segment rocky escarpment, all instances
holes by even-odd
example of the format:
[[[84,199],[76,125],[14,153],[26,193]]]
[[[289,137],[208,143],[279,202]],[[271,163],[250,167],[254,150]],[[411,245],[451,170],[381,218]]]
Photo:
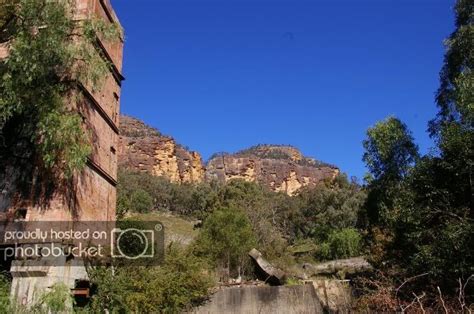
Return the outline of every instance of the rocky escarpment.
[[[206,180],[216,180],[220,182],[226,182],[233,179],[241,179],[252,182],[257,182],[264,185],[277,192],[284,192],[290,195],[296,194],[302,187],[309,186],[314,186],[325,180],[333,180],[339,173],[339,169],[331,165],[325,164],[308,157],[304,157],[299,150],[291,146],[269,145],[260,145],[232,154],[220,153],[212,157],[207,164],[206,175]]]
[[[179,144],[171,137],[162,135],[157,130],[146,125],[142,122],[134,118],[126,116],[121,116],[120,121],[119,165],[126,168],[150,173],[157,176],[162,176],[168,178],[171,182],[180,183],[197,183],[202,181],[204,177],[204,168],[202,159],[199,153],[188,150]]]
[[[277,192],[284,192],[290,195],[294,195],[303,187],[316,185],[325,180],[331,180],[339,174],[339,170],[335,167],[304,156],[299,150],[291,146],[279,145],[258,145],[234,154],[220,153],[212,156],[205,167],[199,153],[190,151],[175,142],[172,137],[162,135],[155,129],[134,118],[122,116],[120,122],[119,166],[127,168],[150,173],[157,176],[163,176],[176,183],[198,183],[204,181],[216,181],[224,183],[234,179],[241,179],[251,182],[257,182]]]

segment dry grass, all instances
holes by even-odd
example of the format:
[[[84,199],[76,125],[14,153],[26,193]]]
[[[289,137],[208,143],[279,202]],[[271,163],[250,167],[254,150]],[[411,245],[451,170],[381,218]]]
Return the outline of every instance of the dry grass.
[[[139,214],[133,215],[132,218],[136,218],[140,220],[149,221],[159,221],[164,225],[165,229],[165,244],[167,245],[172,242],[179,243],[185,245],[189,245],[195,238],[198,234],[198,230],[193,228],[197,221],[191,220],[185,217],[178,216],[171,213],[159,212],[153,212],[155,213]]]

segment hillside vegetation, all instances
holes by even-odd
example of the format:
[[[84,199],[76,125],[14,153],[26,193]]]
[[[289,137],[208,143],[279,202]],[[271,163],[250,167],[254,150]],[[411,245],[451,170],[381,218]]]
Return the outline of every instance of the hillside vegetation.
[[[163,263],[159,266],[130,268],[126,266],[90,269],[92,299],[87,308],[79,311],[122,313],[172,313],[188,311],[205,300],[217,285],[258,279],[248,254],[255,247],[272,263],[288,273],[287,285],[305,278],[299,270],[302,264],[313,264],[336,259],[364,256],[374,268],[370,271],[350,273],[343,270],[327,275],[332,278],[349,279],[356,295],[353,311],[358,312],[395,312],[472,313],[474,309],[474,194],[473,181],[474,153],[474,9],[473,0],[456,0],[456,29],[446,41],[446,52],[436,99],[438,113],[428,124],[430,134],[436,143],[434,149],[426,155],[421,154],[407,125],[397,117],[388,117],[369,128],[363,143],[364,153],[362,157],[368,169],[363,185],[340,175],[294,191],[292,195],[277,193],[262,185],[240,179],[178,184],[146,172],[121,169],[118,178],[117,219],[163,220],[168,235]],[[78,116],[65,111],[62,95],[65,90],[60,75],[72,58],[65,37],[72,28],[64,15],[65,6],[58,7],[56,2],[17,0],[24,5],[26,19],[18,25],[22,33],[15,43],[11,61],[0,66],[0,134],[8,139],[6,149],[0,151],[3,160],[18,150],[33,153],[50,170],[55,169],[65,174],[78,169],[85,163],[88,151]],[[38,299],[31,310],[40,313],[61,313],[74,311],[65,307],[72,295],[62,285],[56,285]],[[36,41],[29,22],[37,22],[35,14],[42,3],[57,20]],[[277,159],[289,158],[301,163],[301,158],[288,147],[274,151],[258,146],[239,154]],[[9,302],[9,281],[0,277],[0,311],[5,312],[22,312]],[[0,27],[6,20],[6,12],[0,11]],[[24,146],[17,143],[16,138],[23,138]],[[152,129],[144,133],[156,135]],[[132,137],[144,135],[131,132]]]

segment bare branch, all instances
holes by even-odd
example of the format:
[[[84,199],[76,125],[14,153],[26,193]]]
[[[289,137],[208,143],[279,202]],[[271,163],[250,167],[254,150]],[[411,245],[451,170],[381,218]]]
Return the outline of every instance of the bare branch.
[[[450,313],[449,312],[447,308],[446,307],[444,299],[443,299],[441,290],[439,286],[438,285],[437,289],[439,293],[440,300],[442,304],[444,310],[446,314]]]
[[[416,300],[419,305],[422,312],[422,313],[426,313],[426,311],[424,309],[423,305],[421,301],[425,296],[426,295],[423,291],[423,294],[421,296],[417,296],[414,292],[413,295],[415,296]]]
[[[416,279],[424,276],[429,275],[428,271],[427,273],[425,273],[411,277],[405,280],[395,291],[395,297],[399,296],[398,295],[399,290],[406,284]]]
[[[465,311],[463,310],[466,309],[468,313],[472,313],[471,309],[465,304],[465,289],[472,278],[474,278],[474,274],[470,276],[463,285],[462,282],[461,278],[458,279],[459,285],[459,293],[458,300],[460,304],[461,308],[461,311]]]
[[[406,306],[400,305],[401,312],[404,313],[405,313],[406,310],[415,304],[416,300],[416,298],[414,298],[411,303]]]

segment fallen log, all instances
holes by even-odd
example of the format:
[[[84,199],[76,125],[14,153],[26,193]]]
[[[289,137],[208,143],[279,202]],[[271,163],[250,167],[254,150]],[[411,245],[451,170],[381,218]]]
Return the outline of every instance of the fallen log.
[[[302,266],[305,271],[307,276],[323,275],[327,275],[336,273],[340,271],[344,271],[352,273],[367,271],[372,269],[372,266],[366,261],[364,257],[355,257],[355,258],[335,260],[323,263],[317,264],[312,264],[306,263]]]
[[[253,259],[255,263],[258,268],[258,272],[257,273],[261,275],[261,279],[268,283],[272,285],[283,285],[285,281],[286,277],[286,273],[280,269],[274,266],[266,260],[265,260],[260,252],[254,248],[249,252],[249,256]]]

